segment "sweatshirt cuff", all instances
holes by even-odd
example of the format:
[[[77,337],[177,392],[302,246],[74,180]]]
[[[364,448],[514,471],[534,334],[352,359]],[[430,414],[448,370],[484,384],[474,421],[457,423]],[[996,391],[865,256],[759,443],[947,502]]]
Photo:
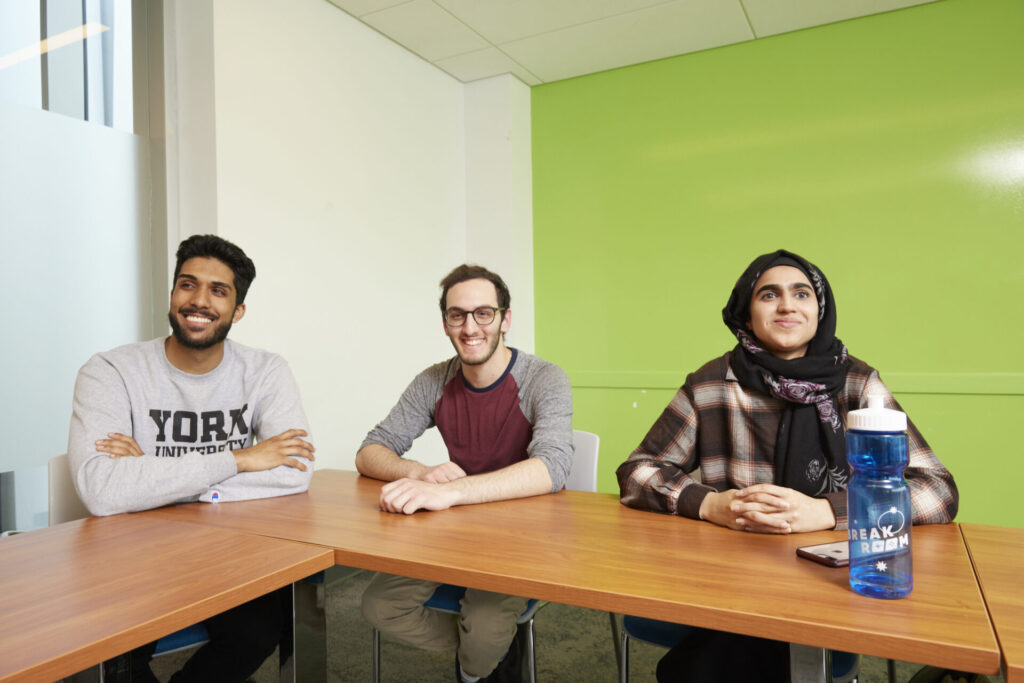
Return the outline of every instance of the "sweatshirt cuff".
[[[238,473],[233,453],[227,449],[225,451],[203,456],[202,461],[206,471],[207,486],[213,486]]]

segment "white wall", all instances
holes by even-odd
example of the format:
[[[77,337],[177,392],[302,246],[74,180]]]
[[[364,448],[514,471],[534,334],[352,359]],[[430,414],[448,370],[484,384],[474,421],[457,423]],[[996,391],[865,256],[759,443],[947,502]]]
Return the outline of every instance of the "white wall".
[[[168,0],[164,5],[164,82],[167,93],[165,111],[165,145],[167,160],[167,231],[168,279],[173,272],[175,251],[180,241],[191,234],[216,233],[217,204],[213,32],[213,3]]]
[[[529,352],[534,350],[531,122],[529,87],[510,74],[469,83],[465,87],[467,260],[482,264],[499,273],[509,287],[512,297],[512,326],[506,340],[508,344]]]
[[[169,176],[176,178],[179,222],[179,238],[215,225],[217,233],[241,245],[254,260],[259,274],[249,295],[246,317],[231,331],[234,340],[282,353],[296,375],[314,434],[319,467],[354,469],[354,455],[365,433],[384,416],[417,372],[453,353],[440,324],[438,280],[453,267],[469,259],[493,268],[510,282],[515,310],[509,342],[529,351],[533,348],[532,272],[528,88],[510,76],[491,79],[484,85],[467,87],[323,0],[298,0],[285,6],[273,0],[222,0],[209,18],[180,0],[167,5],[179,35],[167,59],[179,66],[168,100],[169,115],[191,118],[192,134],[182,126],[169,141]],[[448,458],[434,429],[415,446],[411,456],[429,463]],[[213,36],[213,68],[205,72],[201,45],[190,51],[192,36]],[[171,161],[171,149],[201,151],[195,140],[215,140],[213,159],[193,152]],[[202,187],[188,188],[196,183],[216,186],[216,216],[207,208]],[[216,130],[206,130],[205,110],[212,102]],[[215,167],[215,181],[202,181]],[[213,82],[213,96],[203,92]]]
[[[353,457],[363,436],[386,412],[417,371],[451,354],[436,305],[437,283],[445,272],[465,259],[462,85],[321,0],[289,3],[286,15],[276,0],[229,0],[215,5],[215,53],[218,233],[240,244],[253,257],[258,270],[245,319],[232,332],[236,340],[277,351],[288,359],[297,378],[314,434],[320,467],[354,468]],[[430,460],[442,457],[439,438],[416,445],[414,458]]]

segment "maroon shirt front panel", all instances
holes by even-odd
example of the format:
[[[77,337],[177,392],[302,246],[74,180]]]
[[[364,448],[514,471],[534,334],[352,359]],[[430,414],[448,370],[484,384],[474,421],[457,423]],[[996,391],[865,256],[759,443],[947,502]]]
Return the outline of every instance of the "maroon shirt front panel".
[[[435,406],[434,419],[448,450],[450,459],[470,475],[494,471],[526,459],[528,446],[532,438],[532,427],[520,408],[519,389],[510,371],[515,362],[514,354],[507,370],[496,383],[482,390],[475,390],[467,384],[460,369],[445,386],[441,397]]]

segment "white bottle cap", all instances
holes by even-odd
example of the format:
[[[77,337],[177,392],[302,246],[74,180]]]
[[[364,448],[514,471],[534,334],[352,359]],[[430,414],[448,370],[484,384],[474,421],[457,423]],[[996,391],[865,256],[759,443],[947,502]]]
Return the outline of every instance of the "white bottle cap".
[[[885,395],[878,393],[874,393],[867,396],[868,408],[850,411],[847,418],[847,428],[852,430],[884,432],[905,432],[907,427],[907,421],[905,413],[895,410],[884,408]]]

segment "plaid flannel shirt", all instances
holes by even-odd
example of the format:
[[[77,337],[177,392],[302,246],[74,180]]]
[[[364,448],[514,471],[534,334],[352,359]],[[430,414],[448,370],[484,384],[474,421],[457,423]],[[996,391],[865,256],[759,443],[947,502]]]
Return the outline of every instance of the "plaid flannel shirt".
[[[728,365],[728,353],[691,373],[637,448],[617,470],[622,504],[636,508],[697,518],[702,499],[710,492],[744,488],[759,483],[775,483],[774,451],[779,422],[787,404],[781,400],[743,388]],[[914,524],[952,522],[958,507],[958,492],[952,476],[940,462],[912,422],[908,421],[909,464],[904,474],[910,490]],[[851,356],[846,382],[838,397],[838,408],[845,424],[847,412],[866,406],[867,393],[884,393],[886,408],[902,410],[872,367]],[[835,510],[837,529],[847,529],[846,491],[825,495]],[[700,481],[690,476],[699,467]]]

